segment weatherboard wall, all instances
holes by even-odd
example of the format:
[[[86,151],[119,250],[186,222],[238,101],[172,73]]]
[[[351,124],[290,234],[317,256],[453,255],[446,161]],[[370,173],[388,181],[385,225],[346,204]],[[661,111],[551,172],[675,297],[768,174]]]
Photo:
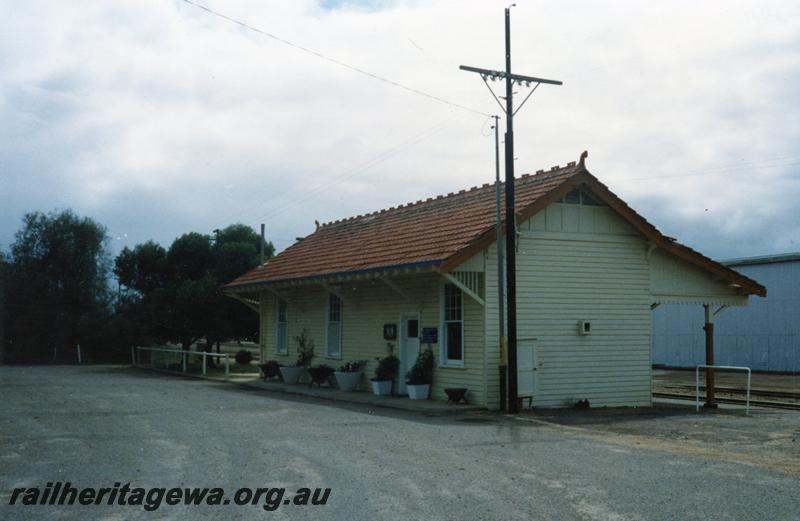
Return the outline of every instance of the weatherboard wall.
[[[337,368],[345,362],[366,359],[368,363],[362,385],[363,390],[369,390],[369,378],[373,376],[377,358],[387,354],[387,341],[383,339],[383,324],[398,324],[398,339],[393,344],[395,354],[399,356],[399,331],[401,314],[420,314],[420,330],[425,327],[437,327],[441,339],[440,308],[441,287],[445,280],[438,274],[429,273],[391,278],[408,298],[403,297],[379,279],[330,284],[342,296],[342,358],[329,358],[325,356],[325,321],[327,290],[320,285],[306,285],[280,289],[287,299],[289,345],[287,354],[277,354],[276,313],[277,298],[269,292],[261,293],[261,343],[264,360],[276,360],[283,364],[293,364],[297,356],[297,344],[294,339],[305,328],[315,347],[315,357],[311,365],[326,364]],[[437,361],[432,389],[433,399],[446,399],[444,387],[468,387],[470,402],[485,405],[483,378],[483,343],[484,339],[483,308],[465,294],[464,307],[465,362],[462,368],[439,365],[440,356],[438,343],[431,346]]]
[[[536,382],[534,405],[540,407],[569,407],[581,399],[588,399],[592,406],[637,406],[651,404],[650,325],[650,279],[646,240],[607,207],[555,203],[518,226],[517,278],[518,336],[522,341],[535,346]],[[498,371],[498,310],[496,244],[485,251],[487,271],[486,341],[487,345],[489,402],[495,407],[499,400]],[[578,320],[592,321],[592,333],[586,336],[578,335]]]

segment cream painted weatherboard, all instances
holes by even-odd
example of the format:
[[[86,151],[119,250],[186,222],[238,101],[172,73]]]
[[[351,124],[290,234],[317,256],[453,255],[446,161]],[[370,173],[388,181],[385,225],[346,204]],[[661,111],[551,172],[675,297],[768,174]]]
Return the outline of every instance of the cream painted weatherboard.
[[[588,399],[592,406],[646,406],[651,404],[651,304],[659,302],[746,304],[747,299],[704,271],[650,246],[648,240],[608,207],[590,204],[554,203],[518,226],[517,282],[518,301],[518,335],[523,345],[535,345],[535,394],[533,404],[538,407],[571,407],[577,400]],[[438,327],[440,341],[443,334],[441,298],[444,278],[434,272],[392,278],[394,289],[381,280],[334,284],[342,299],[342,359],[326,359],[324,346],[327,291],[320,285],[296,286],[280,290],[288,302],[289,353],[276,353],[276,296],[269,292],[261,292],[262,358],[292,364],[298,348],[294,339],[305,328],[315,344],[315,364],[337,365],[362,358],[369,361],[362,389],[366,389],[376,363],[375,358],[387,353],[382,333],[384,323],[400,324],[400,315],[420,313],[422,327]],[[444,387],[468,387],[471,402],[493,409],[499,408],[497,256],[496,243],[456,267],[455,274],[481,272],[480,282],[484,307],[464,293],[464,366],[442,366],[440,345],[432,345],[437,362],[432,393],[434,399],[445,399]],[[579,335],[578,321],[591,322],[591,334]],[[394,340],[395,354],[399,354],[399,342]]]
[[[518,338],[536,340],[535,407],[569,407],[580,399],[589,399],[592,406],[647,405],[651,404],[650,385],[650,297],[647,243],[623,220],[606,207],[556,203],[520,224],[517,263]],[[486,341],[488,346],[490,407],[497,407],[499,400],[497,369],[497,270],[487,269]],[[579,320],[592,321],[592,333],[584,336],[578,334]],[[486,266],[496,266],[496,244],[487,249]]]
[[[345,362],[364,359],[368,362],[361,388],[367,390],[376,365],[376,358],[387,354],[387,341],[383,339],[383,325],[390,323],[399,325],[402,314],[420,314],[420,331],[425,327],[437,327],[442,335],[440,295],[444,278],[434,272],[422,275],[395,277],[391,281],[403,291],[403,297],[382,280],[373,280],[330,284],[342,297],[341,337],[342,358],[329,358],[325,356],[325,315],[328,295],[327,290],[320,285],[296,286],[279,290],[287,299],[289,347],[287,354],[277,354],[276,309],[277,297],[268,292],[261,293],[261,347],[264,360],[274,360],[288,364],[293,363],[297,355],[297,344],[294,339],[305,328],[315,347],[315,357],[312,364],[327,364],[336,368]],[[446,399],[444,388],[453,386],[468,387],[470,402],[485,405],[485,395],[483,387],[483,307],[464,294],[464,341],[465,363],[460,367],[443,366],[439,364],[440,354],[438,343],[431,346],[437,361],[432,389],[433,399]],[[399,356],[399,330],[398,340],[393,341],[395,354]]]

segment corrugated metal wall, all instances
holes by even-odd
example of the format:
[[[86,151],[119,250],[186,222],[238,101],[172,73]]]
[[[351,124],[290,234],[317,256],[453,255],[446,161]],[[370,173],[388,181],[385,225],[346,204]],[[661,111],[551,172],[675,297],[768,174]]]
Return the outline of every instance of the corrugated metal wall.
[[[715,319],[715,364],[747,366],[754,370],[800,372],[800,259],[782,262],[748,265],[736,265],[731,267],[767,286],[768,294],[767,298],[751,297],[748,306],[731,308]],[[681,367],[690,367],[705,363],[705,353],[702,305],[661,305],[653,313],[653,363]]]

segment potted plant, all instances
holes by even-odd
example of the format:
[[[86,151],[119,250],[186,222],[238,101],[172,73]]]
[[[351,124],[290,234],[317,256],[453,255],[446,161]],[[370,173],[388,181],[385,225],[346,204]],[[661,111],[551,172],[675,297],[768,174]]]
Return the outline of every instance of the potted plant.
[[[235,358],[236,363],[240,365],[248,365],[253,361],[253,357],[250,351],[245,349],[241,349],[236,353]]]
[[[280,370],[280,366],[278,362],[274,360],[271,360],[259,365],[264,380],[277,377],[280,378],[281,376]]]
[[[426,349],[419,354],[413,367],[406,373],[406,381],[409,398],[415,400],[424,400],[429,398],[430,390],[435,362],[433,353],[429,345]]]
[[[355,391],[363,376],[363,370],[367,363],[367,360],[358,360],[343,364],[338,371],[335,372],[335,376],[338,387],[344,391]]]
[[[375,371],[374,376],[371,380],[372,389],[374,394],[379,396],[391,395],[394,381],[398,373],[400,361],[397,357],[393,355],[393,345],[387,342],[388,352],[387,356],[375,358],[378,363]]]
[[[307,335],[307,331],[303,329],[300,335],[295,337],[294,339],[298,346],[296,363],[292,366],[281,366],[280,369],[283,380],[286,384],[297,384],[302,376],[306,374],[306,369],[310,364],[314,356],[314,345],[313,340],[309,339]]]
[[[334,368],[328,365],[322,364],[317,366],[309,367],[307,371],[310,377],[309,387],[312,387],[316,383],[320,388],[323,383],[327,383],[332,386],[332,380],[334,373]]]

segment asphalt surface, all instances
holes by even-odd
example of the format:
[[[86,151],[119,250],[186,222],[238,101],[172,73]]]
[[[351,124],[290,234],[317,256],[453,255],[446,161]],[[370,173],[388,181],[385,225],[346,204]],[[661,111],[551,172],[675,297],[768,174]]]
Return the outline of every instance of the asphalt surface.
[[[114,367],[0,367],[0,519],[227,519],[466,520],[473,519],[612,520],[800,520],[800,476],[696,454],[681,454],[585,436],[566,426],[487,415],[464,417],[431,417],[248,390],[233,385]],[[270,513],[259,505],[163,506],[149,513],[138,506],[104,505],[40,506],[8,505],[14,488],[40,486],[56,481],[69,481],[80,487],[112,487],[115,482],[131,483],[131,487],[223,487],[228,498],[240,487],[287,487],[287,496],[301,487],[328,487],[332,491],[325,506],[282,505]]]

